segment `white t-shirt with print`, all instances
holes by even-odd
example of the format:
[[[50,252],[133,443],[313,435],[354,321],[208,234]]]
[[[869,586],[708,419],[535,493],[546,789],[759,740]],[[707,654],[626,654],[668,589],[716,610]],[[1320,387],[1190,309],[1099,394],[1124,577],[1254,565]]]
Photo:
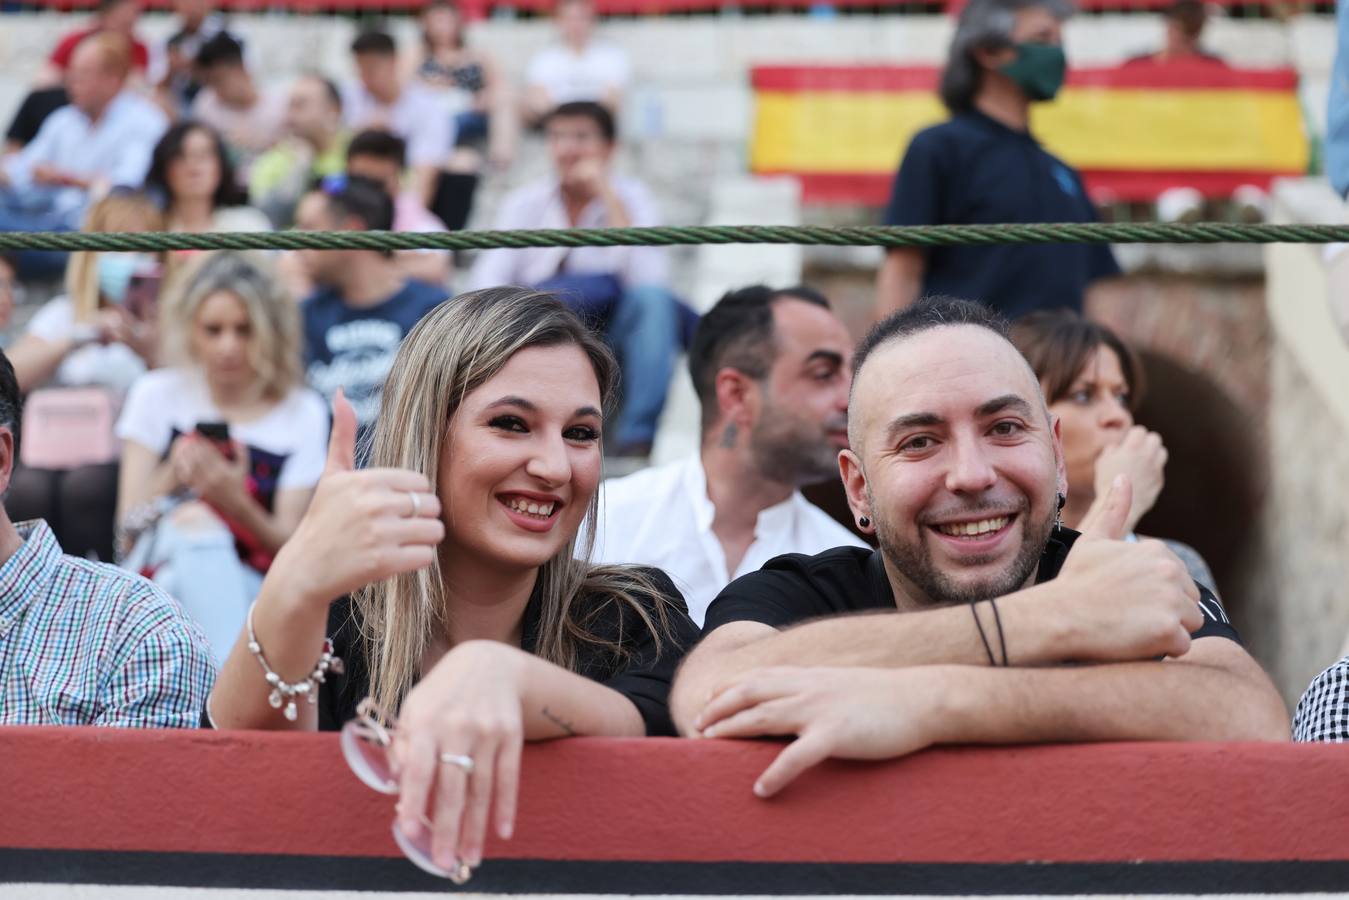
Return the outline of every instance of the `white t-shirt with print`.
[[[312,488],[317,482],[325,465],[329,427],[328,411],[319,395],[308,387],[296,387],[264,416],[248,422],[229,422],[230,438],[249,446],[285,458],[277,482],[277,491]],[[199,423],[221,421],[222,417],[212,402],[204,379],[196,369],[166,368],[148,372],[134,384],[127,398],[116,427],[116,435],[124,441],[133,441],[161,455],[167,453],[175,432],[185,434],[192,432]]]

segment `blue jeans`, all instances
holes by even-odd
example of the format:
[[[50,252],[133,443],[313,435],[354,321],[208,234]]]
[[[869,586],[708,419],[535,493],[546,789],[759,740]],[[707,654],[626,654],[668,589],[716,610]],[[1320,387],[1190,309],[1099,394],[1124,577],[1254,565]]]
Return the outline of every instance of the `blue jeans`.
[[[681,341],[677,299],[661,285],[624,286],[616,277],[600,274],[573,275],[561,274],[540,283],[536,288],[554,293],[594,329],[603,330],[620,363],[622,403],[616,422],[608,431],[611,448],[652,443]]]
[[[47,192],[35,189],[0,188],[0,232],[29,231],[69,231],[78,229],[83,213],[83,209],[61,210],[54,207]],[[42,278],[59,277],[64,271],[68,256],[66,252],[25,250],[15,254],[20,276],[24,278]]]
[[[224,523],[201,503],[187,503],[164,516],[152,532],[142,536],[121,566],[138,572],[148,566],[153,569],[152,580],[177,600],[183,609],[203,630],[218,666],[222,665],[244,627],[247,610],[260,589],[263,576],[240,559],[231,533]]]
[[[619,358],[622,374],[622,405],[614,430],[614,446],[652,443],[676,361],[679,343],[677,300],[667,289],[658,285],[640,285],[625,289],[609,320],[607,335]]]

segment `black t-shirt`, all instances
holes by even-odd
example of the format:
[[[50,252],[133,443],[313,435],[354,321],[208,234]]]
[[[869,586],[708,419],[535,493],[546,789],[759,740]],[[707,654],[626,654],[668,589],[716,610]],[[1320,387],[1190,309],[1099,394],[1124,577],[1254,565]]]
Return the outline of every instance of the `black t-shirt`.
[[[755,621],[780,629],[814,618],[861,611],[895,609],[894,596],[879,552],[865,548],[841,547],[815,555],[789,554],[773,558],[759,571],[740,577],[727,586],[710,605],[704,622],[704,635],[718,627],[736,621]],[[1198,584],[1204,623],[1191,637],[1223,637],[1240,643],[1240,638],[1213,592]],[[1052,535],[1040,559],[1036,581],[1040,583],[1056,578],[1078,533],[1066,528],[1059,528]]]
[[[68,104],[69,100],[65,88],[57,86],[33,91],[25,98],[10,124],[5,138],[24,146],[32,141],[49,115],[56,110]]]
[[[589,626],[592,633],[606,641],[618,642],[628,653],[627,658],[617,658],[612,652],[588,643],[579,647],[577,673],[611,688],[629,699],[638,708],[650,736],[676,736],[668,708],[668,693],[679,661],[698,639],[699,631],[688,615],[683,597],[663,570],[651,568],[639,569],[664,596],[671,635],[662,637],[658,652],[656,638],[627,604],[582,597],[577,600],[579,614],[584,619],[588,606],[600,603]],[[332,605],[328,627],[335,653],[344,663],[344,675],[330,675],[320,689],[318,702],[319,730],[336,730],[356,715],[356,708],[369,692],[369,669],[357,619],[358,612],[351,598],[344,598]],[[542,601],[536,589],[525,609],[522,633],[522,649],[532,654],[537,643]],[[658,623],[654,609],[648,605],[646,609]]]
[[[1041,147],[1028,132],[1012,130],[980,112],[956,114],[950,121],[918,132],[910,143],[894,181],[884,224],[900,225],[1090,222],[1098,219],[1077,172]],[[1109,245],[1033,244],[1017,245],[933,247],[925,250],[924,294],[946,294],[985,303],[1012,319],[1037,310],[1067,307],[1081,312],[1085,288],[1093,281],[1120,273]]]

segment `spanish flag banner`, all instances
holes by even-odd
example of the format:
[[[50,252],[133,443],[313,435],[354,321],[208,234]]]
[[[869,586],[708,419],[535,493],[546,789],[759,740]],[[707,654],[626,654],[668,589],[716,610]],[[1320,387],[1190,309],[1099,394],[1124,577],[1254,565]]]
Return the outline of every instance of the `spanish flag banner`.
[[[1200,61],[1182,63],[1131,63],[1117,68],[1073,70],[1057,101],[1032,107],[1032,131],[1047,148],[1080,170],[1096,200],[1150,200],[1167,187],[1192,186],[1211,196],[1224,196],[1243,183],[1266,187],[1274,177],[1305,174],[1311,153],[1297,93],[1297,74],[1293,69],[1237,70],[1218,62]],[[800,177],[807,202],[884,205],[899,160],[914,133],[948,118],[936,92],[940,70],[923,67],[853,66],[841,67],[767,66],[753,69],[756,110],[750,165],[756,174],[792,174]]]

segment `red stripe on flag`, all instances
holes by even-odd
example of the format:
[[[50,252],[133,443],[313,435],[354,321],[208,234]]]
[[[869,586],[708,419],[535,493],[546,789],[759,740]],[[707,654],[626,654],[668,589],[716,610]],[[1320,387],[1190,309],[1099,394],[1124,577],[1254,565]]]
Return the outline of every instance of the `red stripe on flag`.
[[[1294,69],[1234,69],[1218,63],[1196,61],[1180,63],[1136,62],[1117,67],[1072,69],[1068,74],[1067,85],[1078,88],[1169,90],[1228,90],[1291,91],[1297,89],[1298,77]],[[856,66],[756,66],[750,75],[755,90],[785,92],[870,92],[937,91],[941,71],[934,67]]]

